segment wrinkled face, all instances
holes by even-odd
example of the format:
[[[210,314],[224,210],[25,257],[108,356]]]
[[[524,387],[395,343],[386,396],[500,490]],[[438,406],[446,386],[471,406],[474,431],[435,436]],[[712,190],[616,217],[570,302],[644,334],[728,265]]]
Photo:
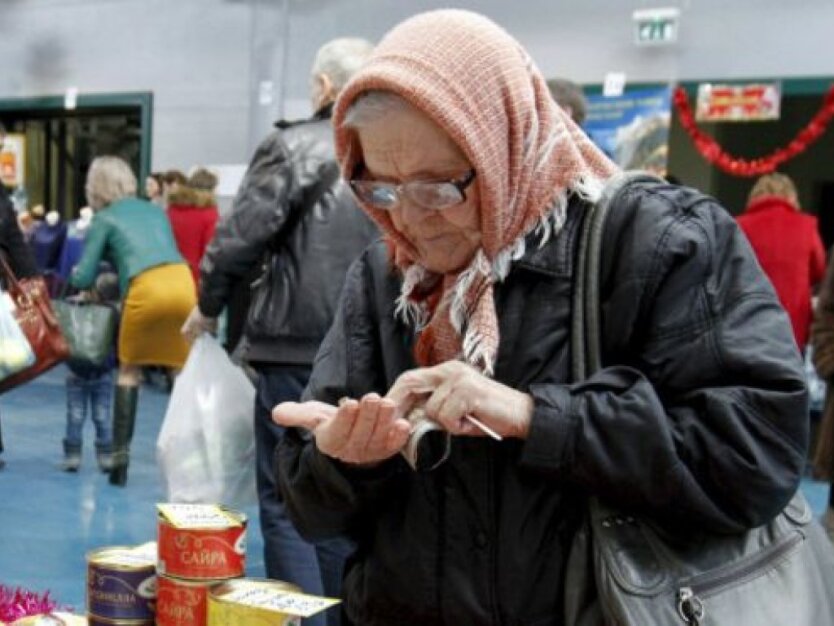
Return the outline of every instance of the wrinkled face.
[[[364,163],[363,177],[397,184],[413,181],[436,181],[462,179],[472,168],[468,160],[446,133],[425,116],[412,108],[393,112],[357,131]],[[418,205],[401,194],[399,204],[389,211],[394,226],[418,251],[420,264],[433,272],[446,273],[459,270],[466,266],[480,246],[481,240],[478,186],[476,181],[465,189],[466,199],[459,204],[440,210],[427,209]]]

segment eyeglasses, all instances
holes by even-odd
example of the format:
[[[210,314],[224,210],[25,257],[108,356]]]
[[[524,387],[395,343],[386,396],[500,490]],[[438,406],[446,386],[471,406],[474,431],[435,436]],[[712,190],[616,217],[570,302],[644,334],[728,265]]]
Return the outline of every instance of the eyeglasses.
[[[387,211],[398,207],[405,197],[422,208],[439,211],[460,204],[466,200],[465,191],[475,178],[476,173],[473,168],[461,178],[444,181],[411,181],[399,184],[380,181],[355,178],[348,183],[359,201],[378,209]],[[357,170],[364,167],[360,165]]]

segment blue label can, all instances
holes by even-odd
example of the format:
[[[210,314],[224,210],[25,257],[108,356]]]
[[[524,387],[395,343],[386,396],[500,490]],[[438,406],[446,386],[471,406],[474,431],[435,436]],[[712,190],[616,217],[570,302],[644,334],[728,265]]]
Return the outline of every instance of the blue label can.
[[[156,552],[155,543],[152,548],[141,546],[137,548],[121,547],[109,547],[93,551],[87,555],[87,603],[88,615],[107,620],[153,622],[155,614],[156,590],[156,574],[155,570]]]

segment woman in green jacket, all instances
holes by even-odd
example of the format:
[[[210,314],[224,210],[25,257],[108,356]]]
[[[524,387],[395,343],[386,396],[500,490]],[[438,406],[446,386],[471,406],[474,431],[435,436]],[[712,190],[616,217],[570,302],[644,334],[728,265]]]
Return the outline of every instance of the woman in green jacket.
[[[88,203],[96,212],[86,237],[83,256],[74,270],[70,282],[80,290],[93,286],[101,259],[111,260],[118,272],[122,302],[122,317],[118,341],[119,370],[115,398],[113,424],[113,468],[110,474],[110,483],[122,486],[126,484],[130,441],[133,431],[141,366],[158,365],[180,370],[186,359],[189,348],[179,331],[195,303],[195,288],[189,268],[179,253],[167,216],[158,206],[136,197],[137,181],[128,164],[118,157],[107,156],[94,159],[87,176],[86,191]]]

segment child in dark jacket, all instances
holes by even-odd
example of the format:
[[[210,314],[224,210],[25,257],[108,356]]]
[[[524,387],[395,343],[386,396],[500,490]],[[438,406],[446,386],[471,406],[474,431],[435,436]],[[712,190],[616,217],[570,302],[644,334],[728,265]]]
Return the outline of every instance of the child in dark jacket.
[[[83,437],[83,427],[87,417],[88,409],[96,431],[95,443],[97,464],[100,470],[106,474],[112,467],[112,435],[111,412],[113,381],[113,371],[116,365],[116,357],[114,349],[104,363],[100,365],[74,359],[68,360],[67,364],[69,371],[66,378],[67,408],[66,435],[63,442],[64,448],[64,459],[61,465],[61,469],[68,472],[76,472],[80,468]],[[119,300],[119,288],[117,274],[110,272],[104,272],[97,278],[93,292],[96,302],[117,308]]]

